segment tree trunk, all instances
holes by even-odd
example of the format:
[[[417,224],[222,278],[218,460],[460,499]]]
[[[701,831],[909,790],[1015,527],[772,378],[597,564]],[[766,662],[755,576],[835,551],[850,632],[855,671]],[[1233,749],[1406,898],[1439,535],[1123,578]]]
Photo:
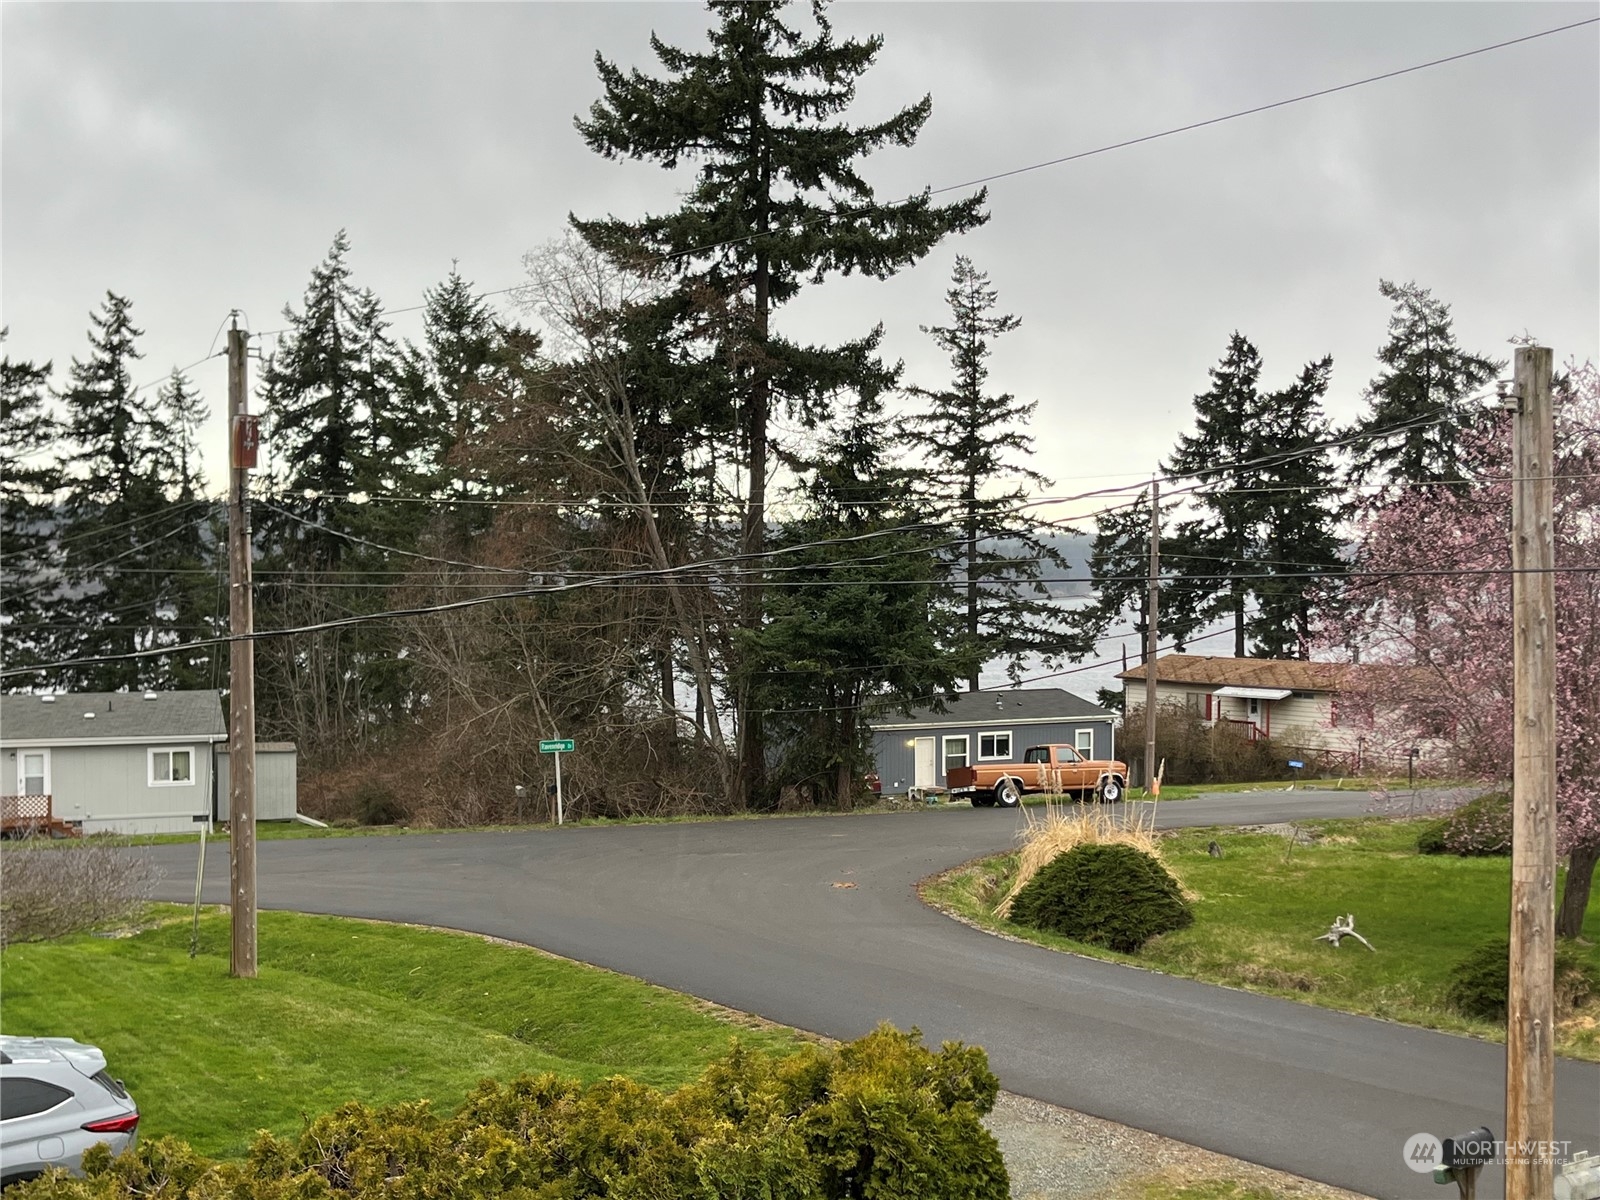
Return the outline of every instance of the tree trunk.
[[[1555,932],[1557,937],[1575,938],[1581,935],[1583,922],[1589,899],[1596,865],[1600,860],[1600,841],[1574,847],[1570,855],[1567,872],[1556,919]]]
[[[970,643],[975,653],[979,642],[979,589],[976,560],[977,550],[977,533],[976,480],[969,476],[965,498],[966,510],[966,553],[967,623]],[[969,692],[977,692],[980,687],[981,662],[975,659],[969,674]]]
[[[853,760],[857,713],[854,707],[847,707],[840,717],[838,748],[843,755],[836,769],[836,806],[843,811],[851,811],[855,806],[855,795],[853,771]]]

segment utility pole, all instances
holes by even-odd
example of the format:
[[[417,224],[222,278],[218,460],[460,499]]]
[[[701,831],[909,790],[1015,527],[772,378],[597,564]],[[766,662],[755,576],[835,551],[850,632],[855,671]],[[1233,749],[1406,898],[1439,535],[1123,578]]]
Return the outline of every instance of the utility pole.
[[[1513,414],[1512,583],[1514,638],[1514,745],[1512,871],[1506,1089],[1506,1200],[1546,1200],[1553,1192],[1553,1164],[1543,1151],[1554,1140],[1554,927],[1556,746],[1554,612],[1552,350],[1529,345],[1515,350]]]
[[[1156,752],[1157,667],[1159,580],[1160,494],[1158,476],[1153,476],[1151,488],[1151,513],[1149,543],[1149,568],[1146,622],[1145,676],[1145,786],[1147,794],[1152,794],[1157,775]]]
[[[230,975],[240,978],[255,978],[257,973],[257,904],[255,824],[255,719],[251,537],[248,502],[248,472],[255,465],[258,440],[256,423],[247,411],[246,362],[246,332],[238,328],[236,312],[227,340],[230,472],[228,537],[230,580],[230,808],[229,812],[231,939]]]

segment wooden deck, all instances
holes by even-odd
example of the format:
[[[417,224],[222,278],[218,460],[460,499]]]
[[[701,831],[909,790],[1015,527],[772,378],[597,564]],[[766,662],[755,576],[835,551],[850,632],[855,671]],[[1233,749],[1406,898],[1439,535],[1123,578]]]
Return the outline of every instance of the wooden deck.
[[[46,794],[0,796],[0,837],[44,836],[60,838],[81,836],[81,831],[77,826],[55,817],[52,806],[52,796]]]

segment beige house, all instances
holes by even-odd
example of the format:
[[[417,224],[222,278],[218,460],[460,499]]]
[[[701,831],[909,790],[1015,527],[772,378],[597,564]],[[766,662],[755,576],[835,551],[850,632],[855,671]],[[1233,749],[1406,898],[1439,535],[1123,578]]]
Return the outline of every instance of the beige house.
[[[1339,694],[1356,686],[1363,668],[1342,663],[1168,654],[1157,659],[1157,705],[1182,704],[1206,723],[1230,722],[1252,739],[1269,738],[1290,749],[1360,753],[1363,728],[1340,724]],[[1121,673],[1126,707],[1142,706],[1145,696],[1145,665]]]

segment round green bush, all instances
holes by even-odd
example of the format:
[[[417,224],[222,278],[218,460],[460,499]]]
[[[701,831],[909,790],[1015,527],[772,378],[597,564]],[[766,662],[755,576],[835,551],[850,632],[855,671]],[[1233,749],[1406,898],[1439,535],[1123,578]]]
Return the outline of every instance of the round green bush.
[[[1445,834],[1448,822],[1444,820],[1426,822],[1419,831],[1416,844],[1419,853],[1425,855],[1441,855],[1450,852],[1445,839]]]
[[[1446,1005],[1463,1015],[1491,1022],[1504,1022],[1507,1016],[1509,983],[1509,947],[1507,939],[1502,938],[1484,943],[1452,968],[1445,994]],[[1600,997],[1600,969],[1586,959],[1577,946],[1565,941],[1558,941],[1555,950],[1555,1001],[1558,1018],[1567,1015],[1593,998]]]
[[[1191,925],[1194,916],[1175,879],[1156,859],[1132,847],[1120,844],[1083,844],[1055,857],[1033,877],[1012,902],[1011,921],[1086,943],[1126,953],[1136,953],[1150,938]]]

